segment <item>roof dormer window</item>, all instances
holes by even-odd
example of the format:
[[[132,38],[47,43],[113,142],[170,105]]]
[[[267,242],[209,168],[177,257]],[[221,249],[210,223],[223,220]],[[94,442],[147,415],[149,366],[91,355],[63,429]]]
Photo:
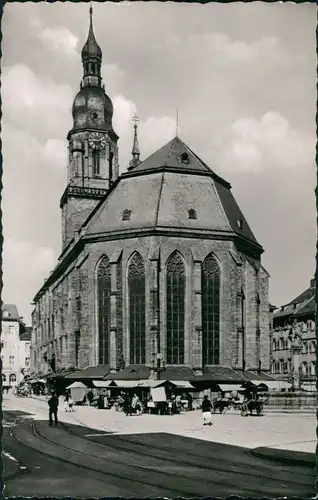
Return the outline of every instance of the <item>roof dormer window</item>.
[[[190,159],[188,154],[185,152],[180,155],[180,159],[181,163],[185,164],[189,164],[190,163]]]
[[[126,208],[123,212],[122,216],[122,220],[130,220],[131,215],[132,211],[127,209]]]
[[[243,228],[243,221],[244,220],[241,219],[237,220],[237,222],[238,228],[242,230]]]
[[[188,213],[189,219],[197,219],[197,214],[195,210],[191,208],[192,209],[189,209]]]

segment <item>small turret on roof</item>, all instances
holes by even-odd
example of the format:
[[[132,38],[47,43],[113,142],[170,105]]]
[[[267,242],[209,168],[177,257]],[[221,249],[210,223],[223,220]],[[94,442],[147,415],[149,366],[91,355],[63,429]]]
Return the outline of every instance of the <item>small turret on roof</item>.
[[[140,152],[138,139],[137,130],[137,124],[139,120],[136,114],[135,114],[133,118],[134,126],[134,136],[132,152],[132,159],[129,163],[128,171],[129,170],[131,170],[138,166],[141,163],[140,158]]]

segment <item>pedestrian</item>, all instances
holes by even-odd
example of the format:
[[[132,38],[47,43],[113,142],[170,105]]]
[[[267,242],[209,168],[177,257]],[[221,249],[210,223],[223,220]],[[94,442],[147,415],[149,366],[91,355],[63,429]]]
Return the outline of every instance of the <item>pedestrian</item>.
[[[49,425],[52,426],[53,424],[53,416],[54,418],[55,425],[56,427],[58,423],[58,419],[57,415],[58,411],[59,400],[56,394],[53,392],[51,396],[48,401],[49,409]]]
[[[65,393],[64,402],[64,409],[66,413],[69,409],[69,400],[70,396],[68,392]]]
[[[90,389],[87,393],[87,398],[89,405],[90,406],[91,406],[94,398],[93,392]]]
[[[212,425],[211,419],[212,417],[211,413],[212,407],[211,401],[209,400],[207,395],[205,395],[203,400],[201,408],[202,408],[203,424],[204,425]]]
[[[124,399],[124,411],[126,416],[132,416],[132,399],[130,395],[129,394],[125,394]]]
[[[72,396],[69,396],[68,403],[68,407],[70,412],[74,412],[74,403],[71,397]]]

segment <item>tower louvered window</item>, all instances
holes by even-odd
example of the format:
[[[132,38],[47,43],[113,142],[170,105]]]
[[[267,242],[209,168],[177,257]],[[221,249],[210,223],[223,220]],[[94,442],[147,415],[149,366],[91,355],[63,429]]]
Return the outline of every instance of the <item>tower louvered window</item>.
[[[98,360],[99,364],[109,364],[109,345],[110,323],[110,304],[111,282],[111,266],[108,257],[104,256],[99,264],[97,272],[97,283],[98,305]]]
[[[185,329],[185,293],[186,289],[185,268],[182,258],[176,251],[175,253],[171,255],[167,263],[167,364],[184,364],[184,351]]]
[[[146,338],[145,315],[145,269],[144,262],[140,254],[135,253],[130,262],[128,269],[128,282],[129,304],[129,323],[130,345],[130,364],[145,364],[146,360]]]
[[[210,254],[203,263],[202,268],[202,343],[203,365],[215,365],[219,364],[220,344],[220,271],[219,266],[214,256]]]
[[[100,152],[95,150],[94,150],[92,154],[93,166],[93,176],[99,176],[100,174]]]

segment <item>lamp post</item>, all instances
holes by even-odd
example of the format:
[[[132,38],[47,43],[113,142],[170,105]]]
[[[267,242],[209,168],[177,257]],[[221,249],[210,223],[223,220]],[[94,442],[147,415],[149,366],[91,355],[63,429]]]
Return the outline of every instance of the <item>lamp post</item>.
[[[161,372],[165,370],[165,365],[164,361],[163,356],[161,353],[157,353],[156,360],[156,368],[157,380],[160,380],[161,376]]]

